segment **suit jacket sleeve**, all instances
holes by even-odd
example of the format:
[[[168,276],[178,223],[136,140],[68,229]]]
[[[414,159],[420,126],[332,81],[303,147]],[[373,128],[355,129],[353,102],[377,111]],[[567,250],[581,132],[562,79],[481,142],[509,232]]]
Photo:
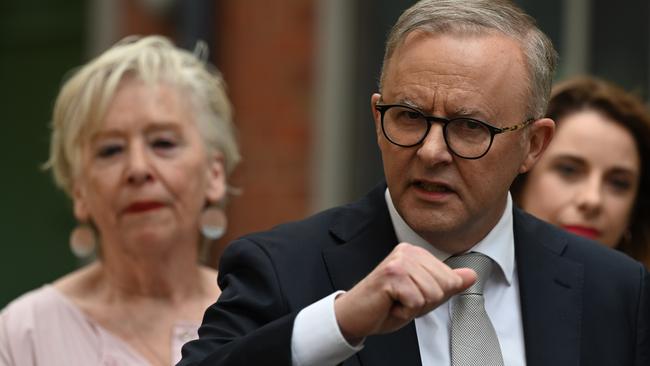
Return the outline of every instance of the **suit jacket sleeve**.
[[[648,271],[642,269],[641,280],[641,289],[638,313],[637,335],[636,358],[635,366],[650,365],[650,275]]]
[[[291,336],[294,322],[297,312],[290,312],[282,291],[273,262],[263,246],[250,239],[243,239],[231,243],[227,248],[221,260],[218,282],[222,292],[218,301],[206,310],[202,325],[199,330],[199,339],[187,343],[182,350],[183,357],[178,366],[202,365],[218,366],[233,365],[291,365]]]

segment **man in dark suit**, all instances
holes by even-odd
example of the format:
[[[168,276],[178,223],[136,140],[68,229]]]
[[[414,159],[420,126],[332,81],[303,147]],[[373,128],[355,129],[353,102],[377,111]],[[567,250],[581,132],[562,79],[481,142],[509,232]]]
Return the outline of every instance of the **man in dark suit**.
[[[223,292],[216,304],[208,308],[197,340],[184,345],[182,365],[537,365],[649,365],[648,274],[641,264],[590,241],[563,232],[514,208],[507,189],[516,175],[529,170],[552,138],[554,121],[543,118],[557,56],[548,40],[522,11],[505,0],[423,0],[404,12],[389,35],[381,78],[380,92],[370,97],[386,180],[360,201],[261,233],[247,236],[230,244],[221,261],[219,283]],[[472,308],[472,318],[464,318],[465,295],[474,296],[481,311]],[[454,265],[476,257],[482,265]]]

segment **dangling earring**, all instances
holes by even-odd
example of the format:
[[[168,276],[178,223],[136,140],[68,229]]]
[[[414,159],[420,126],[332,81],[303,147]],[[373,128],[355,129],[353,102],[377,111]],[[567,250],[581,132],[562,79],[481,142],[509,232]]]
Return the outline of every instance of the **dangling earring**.
[[[208,206],[203,211],[200,218],[201,232],[204,237],[209,240],[215,240],[221,238],[225,233],[227,226],[227,219],[223,210],[216,206]]]
[[[75,256],[81,259],[85,259],[92,255],[95,251],[97,239],[95,231],[91,225],[87,223],[83,223],[74,228],[70,236],[70,240],[69,244],[71,250]]]

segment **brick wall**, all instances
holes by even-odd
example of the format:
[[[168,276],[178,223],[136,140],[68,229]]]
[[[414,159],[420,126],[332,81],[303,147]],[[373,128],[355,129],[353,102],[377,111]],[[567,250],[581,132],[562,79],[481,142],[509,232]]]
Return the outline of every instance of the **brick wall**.
[[[262,230],[285,221],[299,219],[307,213],[309,201],[309,165],[310,161],[312,97],[314,41],[313,0],[228,0],[219,2],[217,24],[218,63],[229,86],[229,91],[235,110],[235,120],[239,130],[243,161],[234,175],[232,182],[243,189],[243,195],[232,200],[227,212],[232,223],[225,241],[248,232]]]

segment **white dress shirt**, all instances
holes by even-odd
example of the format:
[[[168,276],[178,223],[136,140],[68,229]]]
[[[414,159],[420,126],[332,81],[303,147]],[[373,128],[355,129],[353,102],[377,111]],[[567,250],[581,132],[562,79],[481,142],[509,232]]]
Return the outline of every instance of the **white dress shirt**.
[[[507,205],[497,225],[480,241],[469,250],[489,256],[497,264],[485,285],[484,292],[486,311],[494,326],[500,344],[505,366],[525,366],[525,353],[518,280],[514,252],[514,240],[512,214],[512,199],[508,193]],[[362,345],[354,347],[347,343],[341,333],[334,314],[334,299],[340,291],[332,294],[303,309],[296,318],[291,339],[292,361],[293,366],[328,366],[338,364],[362,349]],[[418,343],[423,366],[450,365],[450,325],[452,296],[451,300],[415,320]],[[387,188],[385,196],[393,226],[399,242],[405,242],[422,247],[430,252],[440,260],[445,261],[450,255],[437,249],[412,230],[396,211]]]

